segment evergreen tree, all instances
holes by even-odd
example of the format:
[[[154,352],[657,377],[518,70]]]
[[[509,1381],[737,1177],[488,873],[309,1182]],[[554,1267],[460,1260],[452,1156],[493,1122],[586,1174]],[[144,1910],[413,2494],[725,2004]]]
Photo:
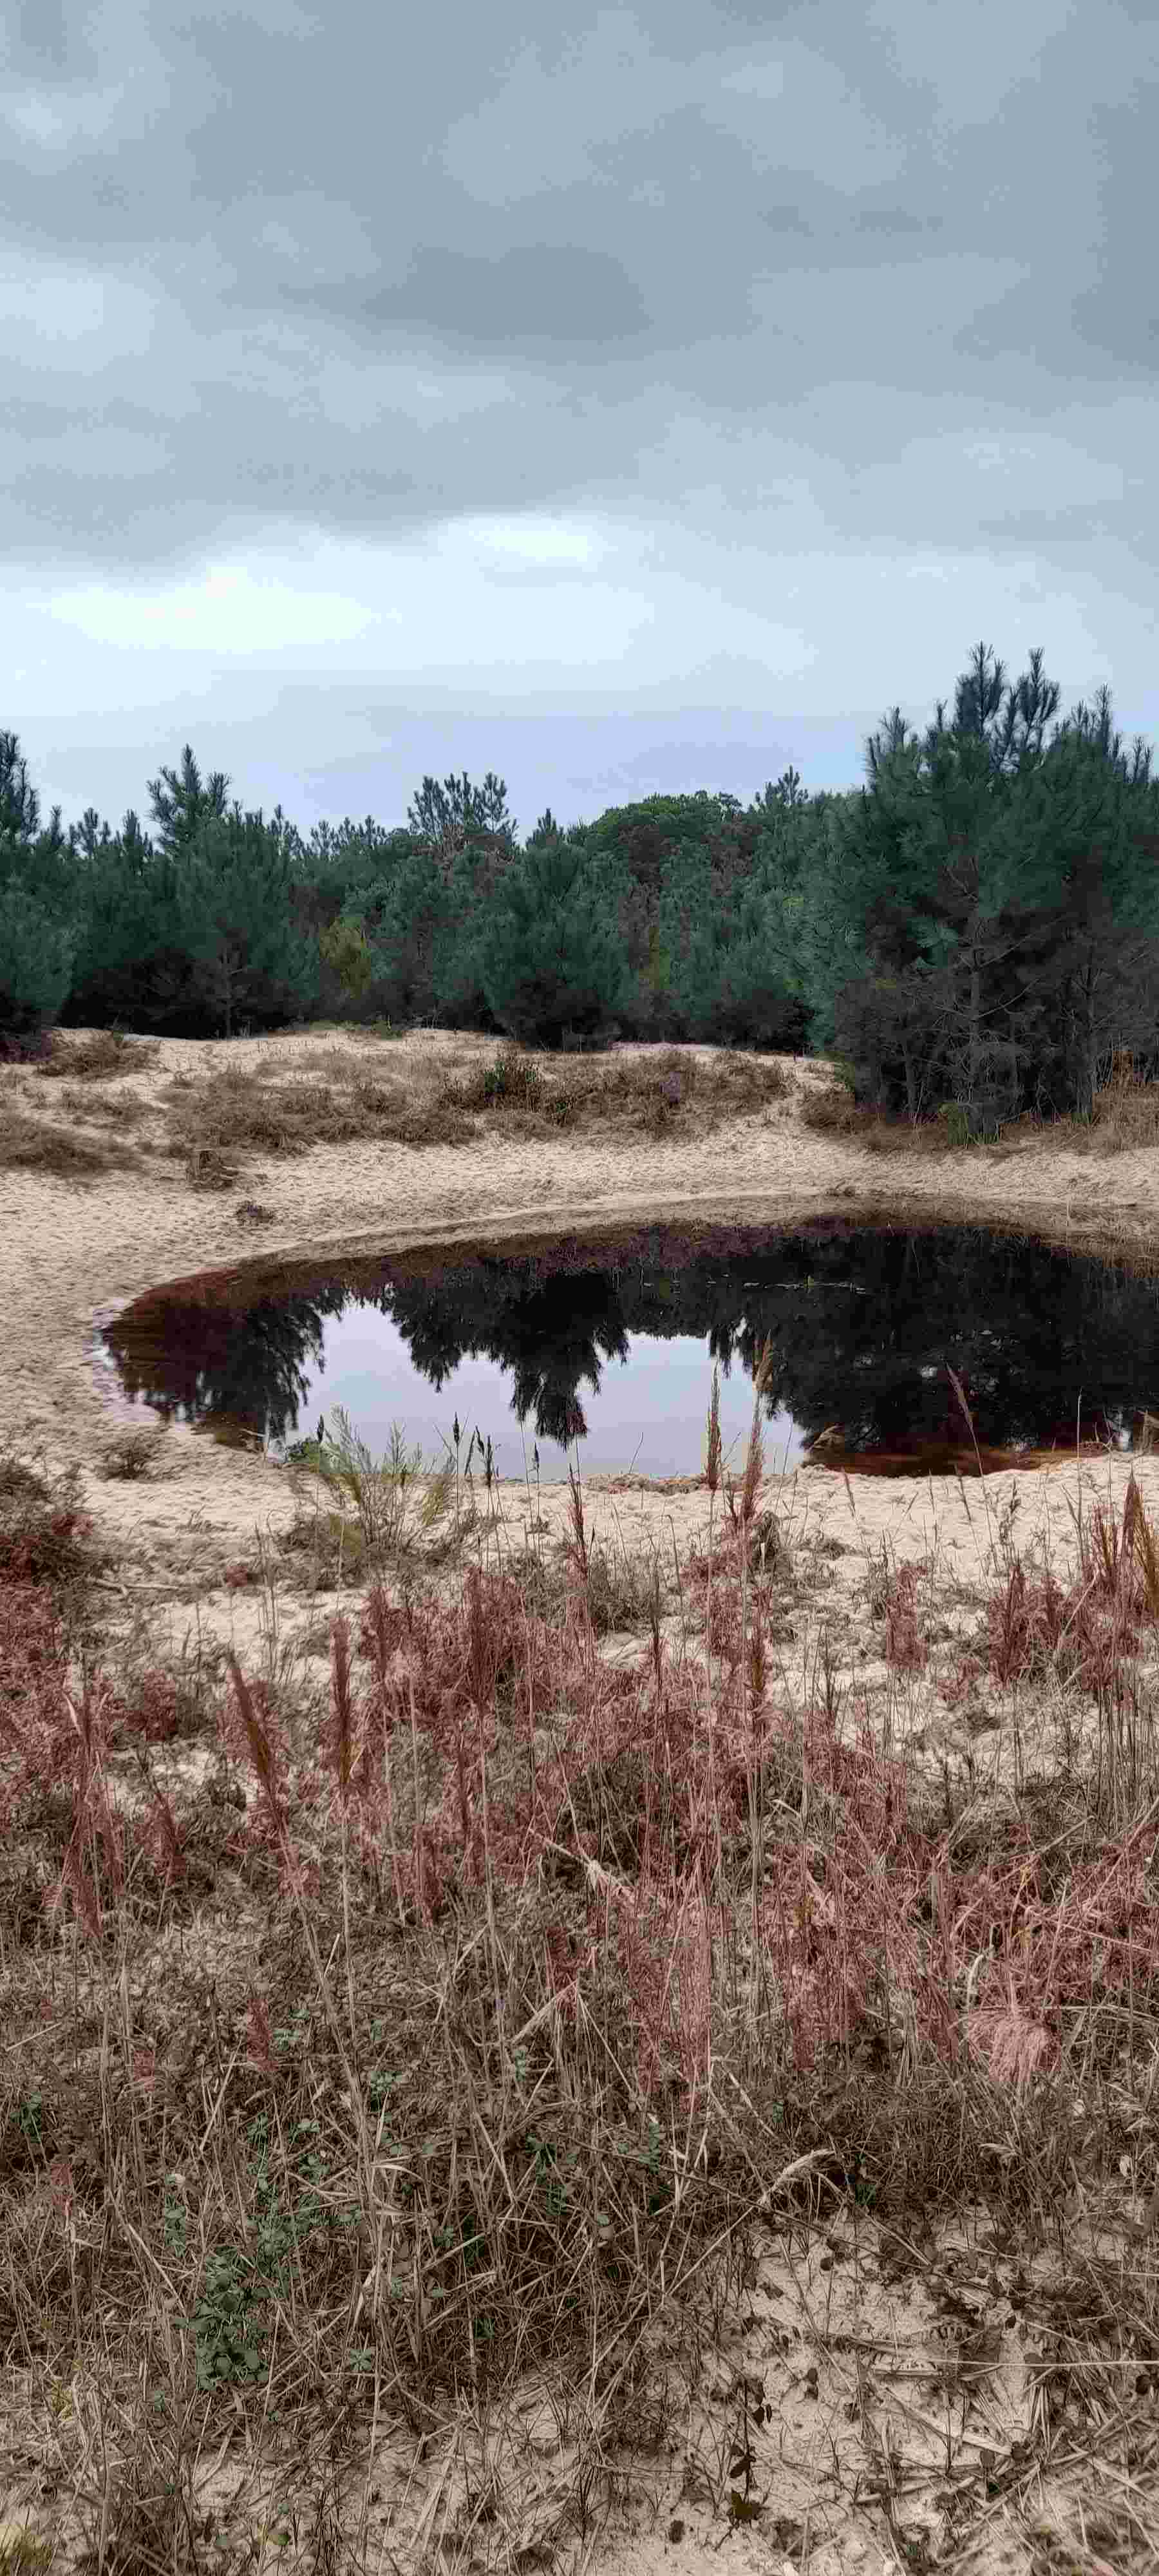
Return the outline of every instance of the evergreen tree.
[[[107,820],[103,821],[95,808],[90,806],[86,810],[79,823],[69,827],[68,844],[71,854],[86,864],[91,864],[101,850],[107,849],[113,836]]]
[[[343,921],[366,937],[371,967],[366,1006],[403,1024],[432,1020],[463,1027],[495,1027],[481,981],[480,944],[487,911],[513,857],[513,827],[507,814],[505,784],[489,771],[480,789],[474,789],[465,771],[461,780],[450,776],[441,789],[429,776],[408,810],[408,830],[389,835],[389,870],[380,872],[349,891]]]
[[[436,962],[441,963],[454,928],[451,893],[447,879],[431,846],[410,840],[391,875],[367,890],[365,916],[358,910],[350,918],[366,931],[372,969],[371,993],[382,1016],[404,1025],[434,1018],[437,1006]]]
[[[0,1055],[34,1052],[40,1035],[56,1018],[71,983],[74,936],[71,924],[62,924],[15,878],[6,887],[0,907]]]
[[[473,786],[466,770],[460,779],[452,774],[440,786],[432,776],[425,776],[420,790],[408,809],[407,824],[413,836],[448,856],[464,848],[475,837],[500,837],[512,846],[516,830],[508,813],[505,783],[489,770],[480,788]]]
[[[35,838],[39,827],[39,798],[28,778],[26,762],[20,748],[18,737],[14,731],[0,731],[0,844],[27,845]]]
[[[236,802],[231,814],[202,816],[192,840],[181,849],[176,876],[177,906],[182,946],[192,963],[194,985],[210,1018],[230,1037],[239,1015],[256,1015],[269,1024],[303,1015],[316,1000],[320,983],[317,945],[294,928],[290,899],[296,853],[296,835],[278,808],[268,825],[261,811],[245,813]]]
[[[317,943],[320,963],[319,1006],[323,1018],[352,1012],[359,1018],[387,1015],[387,1002],[374,986],[368,918],[382,904],[400,859],[415,847],[406,827],[387,828],[368,816],[358,825],[348,818],[337,828],[324,823],[313,826],[308,844],[296,850],[290,911],[296,928]]]
[[[119,833],[99,846],[84,874],[73,987],[63,1016],[71,1025],[100,1026],[121,1023],[136,1031],[185,1036],[200,1035],[205,1028],[205,1010],[184,944],[178,898],[179,862],[173,855],[154,851],[133,810],[128,810]]]
[[[486,1001],[499,1027],[522,1041],[549,1046],[606,1033],[630,992],[630,974],[617,916],[623,881],[610,866],[591,861],[582,833],[573,838],[558,834],[532,842],[509,869],[493,898],[480,948],[480,973]]]
[[[793,939],[798,898],[784,886],[771,861],[766,858],[737,889],[725,927],[713,1011],[714,1027],[721,1042],[794,1053],[804,1045],[809,1013],[799,994]]]
[[[840,1050],[853,1057],[866,1095],[915,1112],[948,1095],[959,1101],[976,1129],[1047,1093],[1059,1108],[1089,1097],[1100,1038],[1125,963],[1124,928],[1148,935],[1148,871],[1138,861],[1148,790],[1141,744],[1129,772],[1111,728],[1105,692],[1098,717],[1079,715],[1044,741],[1059,691],[1043,680],[1041,650],[1032,653],[1030,671],[1003,696],[1003,671],[981,645],[959,685],[951,724],[941,703],[924,739],[910,736],[897,708],[868,746],[869,785],[848,806],[830,844],[828,866],[812,869],[804,892],[804,950],[820,980],[829,958],[828,1019]],[[1115,860],[1099,815],[1109,796],[1116,804],[1119,855]],[[1078,1000],[1083,973],[1101,1008],[1083,1013]]]
[[[737,800],[719,796],[698,806],[707,826],[698,838],[688,831],[664,854],[653,942],[647,972],[672,1035],[699,1041],[794,1049],[802,1043],[809,1014],[801,998],[797,932],[804,853],[815,824],[795,770],[774,787],[770,784],[745,816]]]
[[[1020,997],[1026,1042],[1045,1098],[1088,1112],[1106,1059],[1117,1046],[1153,1057],[1159,1032],[1159,785],[1150,779],[1150,753],[1137,738],[1130,765],[1110,727],[1109,694],[1102,690],[1098,719],[1089,722],[1085,708],[1063,726],[1009,821],[1024,851],[1044,850],[1034,863],[1035,880],[1049,882],[1049,904],[1029,924],[1035,941]]]
[[[159,777],[149,782],[152,817],[156,826],[160,849],[168,856],[178,856],[191,847],[202,824],[226,818],[229,781],[225,773],[212,773],[204,783],[190,745],[183,748],[180,773],[162,766]]]
[[[70,985],[75,942],[73,869],[57,806],[45,831],[40,828],[40,804],[14,731],[0,732],[0,1051],[18,1054],[34,1050],[43,1032],[57,1017]]]
[[[678,1038],[700,1040],[711,1025],[714,1002],[719,991],[722,925],[709,850],[706,844],[688,839],[665,857],[656,918],[657,940],[653,970],[657,992],[663,996],[668,1030]]]

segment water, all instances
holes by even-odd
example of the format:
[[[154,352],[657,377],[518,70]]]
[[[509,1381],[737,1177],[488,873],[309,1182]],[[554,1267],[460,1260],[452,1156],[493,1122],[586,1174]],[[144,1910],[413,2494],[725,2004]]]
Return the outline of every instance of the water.
[[[564,1478],[578,1446],[585,1472],[602,1472],[634,1465],[642,1474],[664,1476],[696,1471],[712,1373],[702,1338],[629,1333],[623,1355],[601,1359],[577,1388],[582,1423],[570,1445],[540,1425],[558,1419],[551,1397],[536,1401],[523,1425],[512,1411],[512,1373],[502,1361],[485,1355],[466,1356],[444,1381],[441,1395],[418,1368],[395,1321],[360,1308],[335,1320],[325,1338],[325,1373],[316,1380],[317,1407],[343,1405],[373,1449],[385,1450],[393,1420],[406,1424],[408,1441],[421,1443],[425,1456],[438,1461],[453,1418],[457,1413],[465,1438],[476,1424],[492,1440],[495,1469],[502,1478],[530,1472],[536,1448],[544,1481]],[[752,1417],[752,1382],[743,1368],[721,1382],[720,1415],[725,1460],[743,1454]],[[805,1442],[790,1416],[781,1411],[764,1433],[770,1470],[798,1460]]]
[[[123,1413],[161,1415],[267,1441],[277,1456],[342,1404],[376,1455],[386,1449],[394,1423],[433,1460],[450,1444],[452,1420],[491,1439],[497,1473],[521,1477],[537,1446],[543,1478],[562,1476],[569,1460],[588,1472],[630,1468],[657,1477],[700,1473],[713,1363],[720,1365],[723,1443],[739,1467],[751,1420],[753,1374],[767,1335],[773,1357],[762,1419],[768,1470],[794,1465],[808,1442],[835,1426],[852,1451],[890,1454],[971,1441],[950,1372],[962,1382],[982,1449],[1073,1448],[1077,1434],[1126,1447],[1135,1417],[1159,1407],[1159,1284],[1105,1263],[974,1228],[868,1228],[835,1219],[791,1232],[703,1226],[623,1229],[615,1235],[496,1250],[430,1249],[325,1268],[311,1262],[252,1263],[148,1294],[103,1327],[101,1351]]]

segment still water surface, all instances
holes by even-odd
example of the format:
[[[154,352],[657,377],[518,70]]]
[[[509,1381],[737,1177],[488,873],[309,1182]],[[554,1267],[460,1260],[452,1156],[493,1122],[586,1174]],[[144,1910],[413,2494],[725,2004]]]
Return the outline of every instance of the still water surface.
[[[178,1283],[138,1300],[103,1328],[103,1356],[123,1414],[153,1414],[263,1438],[277,1456],[341,1404],[377,1455],[395,1424],[434,1461],[450,1442],[452,1421],[491,1440],[497,1473],[521,1476],[537,1448],[543,1478],[561,1476],[569,1458],[588,1472],[631,1467],[651,1476],[698,1474],[714,1362],[719,1365],[724,1444],[739,1464],[751,1419],[753,1374],[767,1337],[772,1359],[763,1420],[767,1469],[793,1465],[806,1444],[833,1425],[859,1453],[969,1437],[950,1372],[963,1383],[979,1441],[1007,1449],[1073,1447],[1076,1433],[1126,1447],[1140,1413],[1159,1410],[1159,1284],[1105,1263],[974,1228],[867,1228],[833,1220],[790,1232],[719,1227],[622,1229],[619,1234],[503,1249],[429,1249],[324,1268],[308,1261],[259,1263]]]

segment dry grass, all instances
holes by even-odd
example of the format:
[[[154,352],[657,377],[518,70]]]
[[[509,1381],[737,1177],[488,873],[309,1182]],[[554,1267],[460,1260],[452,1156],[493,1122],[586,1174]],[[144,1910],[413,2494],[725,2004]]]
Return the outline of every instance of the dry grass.
[[[800,1107],[801,1122],[814,1132],[845,1141],[870,1154],[944,1155],[959,1150],[964,1140],[948,1117],[913,1119],[900,1114],[888,1115],[856,1102],[844,1084],[812,1087],[802,1095]]]
[[[752,1114],[790,1095],[792,1082],[779,1063],[748,1054],[720,1053],[707,1062],[678,1047],[663,1047],[605,1061],[538,1055],[508,1046],[457,1089],[460,1101],[476,1110],[518,1117],[528,1133],[555,1130],[578,1132],[595,1125],[663,1135],[675,1127],[700,1135],[728,1119]]]
[[[141,1428],[117,1432],[106,1442],[101,1461],[101,1472],[107,1480],[134,1482],[147,1478],[163,1444],[164,1434],[158,1425],[146,1425]]]
[[[1095,1093],[1090,1123],[1072,1121],[1077,1140],[1087,1142],[1094,1151],[1106,1153],[1152,1148],[1159,1142],[1159,1082],[1145,1078],[1130,1053],[1122,1050],[1114,1055],[1108,1074]]]
[[[709,1422],[709,1547],[686,1568],[600,1566],[576,1479],[562,1558],[506,1554],[492,1486],[454,1453],[432,1485],[399,1443],[377,1464],[350,1432],[299,1459],[303,1511],[360,1533],[362,1589],[329,1625],[329,1684],[213,1655],[174,1667],[102,1635],[108,1568],[93,1562],[76,1487],[11,1453],[0,1461],[0,1970],[0,2348],[8,2375],[5,2483],[30,2530],[89,2571],[434,2564],[516,2568],[577,2557],[646,2451],[683,2460],[671,2508],[725,2532],[748,2520],[808,2564],[811,2505],[791,2545],[766,2500],[789,2418],[765,2428],[767,2385],[845,2388],[811,2493],[860,2498],[896,2564],[974,2566],[996,2505],[1025,2532],[1069,2480],[1119,2569],[1142,2568],[1159,2497],[1156,2084],[1159,1543],[1137,1492],[1079,1525],[1066,1582],[997,1540],[989,1589],[949,1618],[932,1565],[883,1561],[862,1610],[883,1644],[890,1722],[850,1680],[819,1575],[760,1501],[757,1420],[741,1477],[723,1477]],[[962,2230],[988,2246],[970,2299],[945,2287],[936,2351],[905,2372],[925,2435],[898,2430],[888,2351],[843,2332],[837,2265],[863,2263],[869,2230],[892,2279],[950,2283]],[[972,1713],[964,1756],[922,1764],[894,1722],[915,1695]],[[791,1690],[776,1648],[785,1616],[807,1600],[821,1621],[810,1689]],[[635,1662],[610,1666],[597,1651],[611,1591],[641,1633]],[[812,2281],[794,2344],[761,2283]]]
[[[1030,1112],[1003,1124],[989,1144],[991,1150],[1014,1144],[1064,1144],[1071,1150],[1117,1153],[1159,1144],[1159,1082],[1145,1078],[1129,1051],[1118,1051],[1112,1059],[1105,1078],[1096,1089],[1090,1119],[1078,1117],[1045,1118]],[[801,1121],[815,1132],[842,1139],[874,1155],[900,1154],[939,1155],[965,1148],[969,1142],[963,1115],[952,1103],[933,1116],[913,1119],[899,1113],[887,1115],[855,1101],[845,1083],[812,1086],[801,1096]]]
[[[118,1031],[94,1030],[73,1034],[57,1030],[51,1033],[48,1056],[34,1067],[38,1079],[97,1083],[132,1075],[148,1068],[160,1053],[158,1041],[128,1036]]]
[[[115,1032],[55,1033],[46,1036],[40,1054],[18,1058],[3,1068],[3,1090],[0,1094],[0,1168],[41,1172],[84,1184],[108,1174],[141,1166],[140,1144],[129,1141],[128,1130],[141,1128],[150,1117],[146,1103],[124,1086],[124,1079],[147,1069],[159,1052],[156,1042],[124,1038]],[[44,1081],[62,1084],[50,1113],[37,1088]],[[116,1079],[118,1089],[104,1092],[99,1087]]]
[[[118,1137],[77,1133],[75,1125],[58,1125],[49,1118],[28,1113],[9,1092],[0,1099],[0,1168],[38,1172],[85,1185],[107,1174],[136,1168],[142,1160],[139,1148]]]
[[[598,1133],[602,1140],[679,1137],[694,1143],[730,1120],[765,1115],[774,1105],[794,1098],[804,1127],[875,1156],[943,1157],[967,1147],[966,1123],[952,1105],[919,1121],[857,1105],[843,1082],[796,1084],[780,1061],[747,1053],[664,1047],[616,1050],[606,1057],[547,1054],[479,1039],[417,1054],[399,1031],[334,1031],[357,1046],[319,1043],[297,1052],[289,1072],[270,1057],[227,1065],[207,1076],[174,1075],[156,1104],[128,1086],[158,1055],[157,1043],[110,1032],[52,1033],[42,1060],[21,1060],[8,1070],[0,1118],[0,1163],[83,1180],[136,1162],[127,1131],[147,1129],[140,1144],[182,1164],[191,1187],[227,1191],[244,1178],[246,1156],[288,1157],[360,1140],[424,1149],[469,1145],[497,1129],[520,1139]],[[1045,1121],[1028,1113],[988,1142],[991,1155],[1036,1143],[1111,1154],[1159,1142],[1159,1084],[1145,1081],[1130,1055],[1119,1053],[1096,1095],[1092,1118]],[[71,1114],[67,1129],[36,1112],[39,1081],[65,1082],[61,1103]]]
[[[536,1055],[501,1045],[489,1061],[428,1058],[389,1053],[390,1040],[372,1051],[346,1054],[319,1049],[299,1057],[293,1075],[278,1078],[271,1063],[228,1067],[198,1084],[176,1077],[166,1093],[169,1151],[204,1186],[231,1186],[245,1152],[281,1157],[363,1138],[421,1148],[472,1143],[495,1121],[520,1136],[598,1130],[609,1137],[678,1132],[694,1136],[788,1096],[792,1084],[777,1062],[736,1054],[703,1063],[675,1048],[605,1063]]]
[[[122,1087],[101,1093],[67,1083],[58,1095],[62,1107],[75,1118],[90,1124],[125,1130],[131,1127],[139,1127],[151,1116],[147,1104],[135,1093]]]
[[[244,1184],[247,1157],[298,1157],[313,1148],[364,1141],[421,1150],[471,1145],[499,1132],[518,1139],[597,1135],[611,1147],[648,1138],[700,1141],[731,1120],[764,1118],[792,1100],[805,1128],[874,1156],[946,1157],[967,1148],[965,1121],[952,1105],[919,1121],[857,1105],[843,1082],[795,1081],[778,1059],[745,1053],[670,1047],[616,1049],[606,1056],[543,1053],[479,1038],[418,1050],[400,1032],[335,1030],[336,1045],[319,1028],[315,1045],[298,1049],[289,1068],[272,1052],[201,1075],[176,1073],[154,1100],[133,1091],[132,1078],[156,1058],[156,1042],[124,1038],[118,1032],[54,1033],[45,1060],[16,1063],[7,1072],[0,1114],[0,1164],[83,1179],[134,1165],[139,1150],[181,1164],[190,1187],[220,1193]],[[1038,1144],[1101,1152],[1125,1151],[1159,1139],[1159,1085],[1142,1081],[1131,1058],[1119,1055],[1096,1096],[1093,1119],[1044,1121],[1029,1115],[1005,1126],[986,1148],[991,1157]],[[60,1081],[69,1127],[37,1113],[40,1081]]]

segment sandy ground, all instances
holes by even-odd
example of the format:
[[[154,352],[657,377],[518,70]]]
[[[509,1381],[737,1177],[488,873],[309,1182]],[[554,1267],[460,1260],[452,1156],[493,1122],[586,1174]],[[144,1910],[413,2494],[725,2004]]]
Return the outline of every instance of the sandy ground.
[[[1152,1151],[1102,1158],[1030,1144],[935,1158],[873,1158],[806,1129],[792,1099],[694,1142],[491,1139],[464,1149],[368,1144],[314,1149],[298,1159],[247,1158],[244,1177],[230,1193],[196,1192],[173,1162],[81,1186],[51,1176],[0,1170],[0,1432],[57,1467],[77,1463],[98,1537],[122,1553],[125,1580],[142,1604],[199,1592],[209,1622],[244,1645],[253,1639],[254,1603],[206,1584],[294,1516],[286,1475],[263,1457],[226,1449],[177,1424],[164,1431],[147,1481],[108,1482],[100,1470],[110,1437],[129,1417],[99,1356],[98,1328],[141,1292],[213,1267],[276,1254],[388,1252],[415,1241],[501,1241],[505,1233],[596,1231],[611,1221],[689,1216],[775,1225],[850,1210],[1002,1222],[1077,1248],[1113,1235],[1127,1247],[1159,1237],[1159,1159]],[[1020,1532],[1066,1548],[1080,1486],[1118,1498],[1130,1471],[1126,1460],[987,1479],[964,1492],[951,1478],[897,1486],[804,1466],[766,1491],[801,1536],[841,1542],[844,1580],[854,1581],[888,1538],[905,1558],[923,1555],[940,1533],[968,1580],[1014,1496]],[[585,1483],[595,1537],[686,1550],[707,1523],[707,1494],[597,1476]],[[121,1088],[155,1103],[173,1075],[266,1059],[288,1073],[297,1058],[324,1050],[382,1053],[355,1034],[308,1034],[213,1044],[171,1040]],[[424,1032],[389,1045],[394,1055],[492,1051],[488,1042]],[[49,1119],[61,1117],[60,1087],[20,1077],[21,1101]],[[514,1539],[532,1511],[523,1487],[505,1486],[499,1502]],[[542,1487],[542,1517],[554,1533],[566,1519],[566,1489]],[[256,1241],[235,1213],[243,1197],[273,1210]],[[1137,1473],[1159,1502],[1159,1462],[1139,1461]],[[797,1087],[825,1078],[814,1064],[790,1066]]]
[[[286,1475],[260,1457],[219,1447],[181,1426],[164,1431],[147,1481],[106,1481],[101,1457],[125,1415],[97,1358],[98,1327],[142,1291],[245,1258],[400,1249],[409,1242],[596,1230],[611,1220],[696,1216],[775,1225],[837,1212],[1003,1222],[1055,1243],[1142,1246],[1159,1238],[1159,1158],[1148,1152],[1104,1158],[1038,1146],[882,1163],[807,1130],[792,1099],[694,1143],[487,1140],[486,1145],[418,1151],[369,1143],[247,1164],[243,1181],[225,1196],[193,1191],[175,1163],[85,1186],[0,1168],[0,1436],[56,1469],[77,1463],[97,1538],[117,1553],[124,1608],[147,1614],[158,1643],[178,1644],[193,1624],[256,1656],[262,1603],[223,1584],[222,1572],[293,1517]],[[900,2283],[882,2246],[847,2242],[845,2224],[819,2228],[801,2260],[772,2244],[753,2289],[751,2318],[736,2351],[721,2355],[722,2389],[763,2371],[772,2413],[754,2439],[755,2488],[769,2499],[759,2518],[725,2532],[731,2557],[747,2567],[837,2576],[842,2568],[903,2565],[876,2509],[825,2502],[834,2442],[844,2442],[860,2384],[830,2358],[810,2380],[820,2314],[907,2363],[914,2387],[882,2401],[901,2445],[929,2486],[976,2472],[988,2449],[1009,2460],[1034,2393],[1011,2339],[977,2409],[956,2415],[947,2469],[947,2419],[921,2385],[943,2361],[941,2281],[965,2333],[981,2327],[993,2255],[984,2244],[947,2245]],[[813,1552],[852,1606],[884,1544],[899,1561],[924,1559],[967,1586],[986,1570],[1004,1531],[1061,1559],[1073,1554],[1075,1508],[1099,1494],[1120,1501],[1132,1463],[1117,1459],[984,1480],[889,1483],[804,1466],[765,1490],[794,1549]],[[681,2456],[642,2467],[624,2523],[596,2551],[624,2576],[705,2576],[722,2543],[711,2444],[690,2418]],[[623,1476],[584,1484],[590,1531],[613,1546],[659,1546],[682,1561],[708,1524],[707,1493]],[[172,1075],[265,1056],[288,1070],[304,1052],[367,1047],[357,1036],[313,1034],[212,1046],[171,1040],[124,1088],[154,1101]],[[525,2453],[530,2533],[549,2523],[551,2494],[568,2490],[565,2446],[550,2430]],[[566,1491],[507,1486],[497,1499],[510,1545],[518,1548],[537,1515],[556,1534],[566,1522]],[[1006,2524],[1000,2491],[962,2567],[1011,2572],[1037,2563]],[[323,1627],[335,1603],[328,1597],[278,1604],[282,1643]],[[60,1118],[59,1087],[20,1076],[20,1099],[47,1118]],[[239,1199],[256,1199],[275,1213],[256,1241],[237,1219]],[[485,1045],[424,1033],[395,1044],[405,1054]],[[1159,1459],[1134,1462],[1149,1505],[1159,1511]],[[791,1067],[797,1088],[824,1076],[800,1063]]]

